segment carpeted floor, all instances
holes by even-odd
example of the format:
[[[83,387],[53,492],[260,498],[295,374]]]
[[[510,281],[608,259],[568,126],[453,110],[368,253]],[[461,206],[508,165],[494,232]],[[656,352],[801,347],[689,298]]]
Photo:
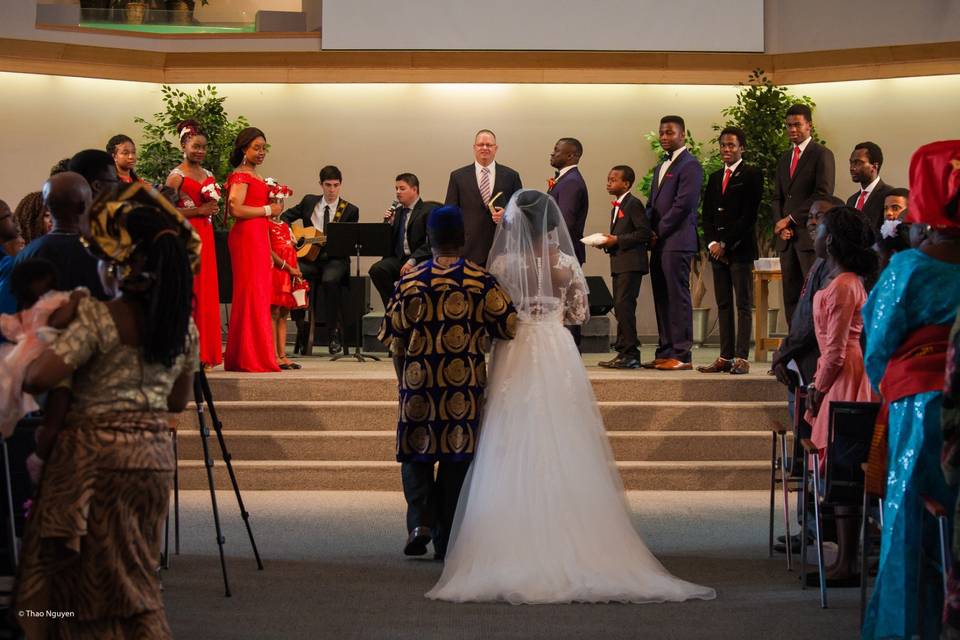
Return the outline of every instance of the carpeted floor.
[[[452,604],[427,601],[423,596],[440,574],[440,563],[404,558],[404,501],[400,492],[245,492],[243,496],[266,570],[257,572],[233,493],[218,492],[233,597],[224,598],[208,492],[196,491],[182,493],[181,556],[173,555],[170,570],[163,573],[168,616],[176,638],[242,639],[265,638],[407,638],[425,640],[444,638],[549,638],[764,639],[853,638],[857,636],[858,589],[830,590],[830,609],[820,611],[816,589],[800,590],[797,573],[787,573],[782,555],[768,560],[766,544],[767,493],[761,492],[630,492],[628,496],[636,526],[654,552],[675,575],[718,589],[717,601],[669,604],[512,606],[507,604]],[[503,545],[510,544],[509,523],[504,523]]]

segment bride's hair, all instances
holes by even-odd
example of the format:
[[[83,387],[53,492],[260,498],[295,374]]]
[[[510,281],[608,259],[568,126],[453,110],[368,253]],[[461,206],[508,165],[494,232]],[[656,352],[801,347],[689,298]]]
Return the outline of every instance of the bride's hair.
[[[531,190],[526,190],[517,195],[516,203],[522,214],[528,223],[533,237],[538,238],[544,230],[548,232],[557,227],[558,221],[555,215],[551,215],[550,196],[542,192]]]

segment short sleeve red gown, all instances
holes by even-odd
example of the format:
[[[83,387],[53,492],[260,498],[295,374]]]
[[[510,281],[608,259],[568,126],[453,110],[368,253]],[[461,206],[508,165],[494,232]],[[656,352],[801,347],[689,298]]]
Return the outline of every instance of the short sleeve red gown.
[[[272,294],[272,260],[270,252],[269,222],[265,216],[235,220],[228,237],[233,279],[233,293],[224,363],[226,371],[271,372],[280,370],[276,360],[273,330],[270,309]],[[244,206],[261,207],[269,204],[268,187],[265,182],[247,173],[235,172],[227,179],[226,188],[228,195],[234,184],[247,184]]]
[[[200,342],[200,359],[203,364],[213,366],[221,364],[223,351],[220,318],[218,276],[214,232],[213,225],[209,216],[193,216],[188,218],[200,237],[201,243],[200,269],[194,279],[194,308],[193,317],[198,329]],[[176,205],[181,208],[196,208],[210,199],[202,193],[203,187],[214,182],[214,176],[207,171],[205,181],[199,183],[178,169],[174,169],[174,173],[182,177],[180,189],[181,198]]]

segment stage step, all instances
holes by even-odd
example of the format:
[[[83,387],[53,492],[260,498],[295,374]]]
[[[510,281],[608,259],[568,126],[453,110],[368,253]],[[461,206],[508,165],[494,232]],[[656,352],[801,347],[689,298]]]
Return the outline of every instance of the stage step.
[[[234,467],[241,490],[364,490],[397,491],[401,488],[399,465],[395,462],[291,461],[248,461],[234,460]],[[737,490],[764,488],[769,483],[770,471],[769,461],[739,460],[735,461],[704,461],[662,462],[640,461],[618,462],[617,466],[627,490]],[[180,465],[180,486],[186,490],[206,489],[208,485],[205,468],[200,460],[181,460]],[[230,490],[230,482],[224,465],[218,461],[214,467],[214,480],[218,490]]]
[[[773,401],[785,403],[785,389],[771,376],[752,376],[708,375],[691,372],[634,372],[630,374],[616,373],[593,369],[589,374],[597,401],[756,402]],[[226,401],[282,401],[295,402],[328,400],[347,401],[397,401],[397,382],[391,366],[388,370],[388,363],[369,363],[370,371],[353,375],[289,373],[271,374],[211,374],[210,385],[215,403]],[[327,363],[335,370],[338,363]]]
[[[247,430],[314,431],[396,431],[398,405],[395,401],[227,401],[215,402],[216,411],[226,433]],[[606,428],[612,431],[737,431],[766,429],[775,422],[787,423],[786,402],[773,402],[627,401],[600,401],[599,406]],[[178,428],[184,431],[195,429],[197,422],[196,414],[186,410],[177,417]]]
[[[395,435],[389,432],[361,431],[337,431],[315,432],[293,431],[236,431],[225,435],[228,449],[234,460],[257,461],[281,460],[286,461],[395,461]],[[619,460],[640,461],[679,461],[690,460],[721,461],[741,459],[761,459],[770,452],[770,433],[765,431],[741,431],[719,432],[710,431],[648,432],[610,431],[608,435],[615,458]],[[203,458],[202,445],[198,431],[185,430],[177,433],[180,458],[198,460]],[[220,450],[215,438],[209,441],[211,454],[219,460]]]

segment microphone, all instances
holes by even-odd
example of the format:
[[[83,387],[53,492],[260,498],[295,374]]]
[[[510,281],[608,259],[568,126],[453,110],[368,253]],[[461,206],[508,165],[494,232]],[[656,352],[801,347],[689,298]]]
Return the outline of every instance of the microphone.
[[[394,213],[396,213],[401,208],[401,204],[398,200],[394,200],[390,206],[390,210]]]

